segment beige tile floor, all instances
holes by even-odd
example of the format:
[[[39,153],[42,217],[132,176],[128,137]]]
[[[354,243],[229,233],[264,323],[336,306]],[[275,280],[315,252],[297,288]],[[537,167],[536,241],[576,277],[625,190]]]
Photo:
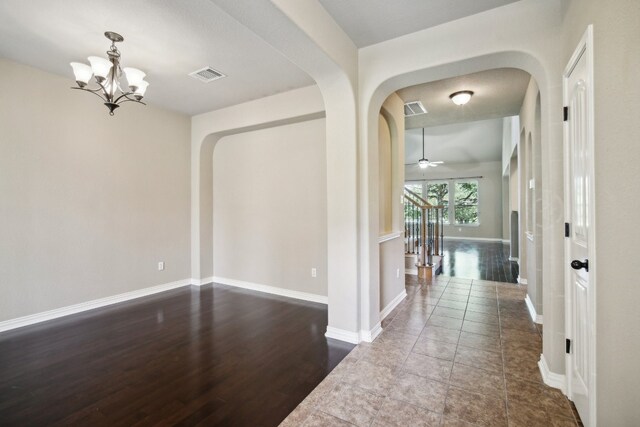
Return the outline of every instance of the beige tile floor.
[[[372,343],[359,344],[283,422],[281,426],[525,426],[578,426],[571,404],[561,392],[543,384],[537,365],[541,351],[541,328],[531,321],[525,303],[525,288],[511,284],[440,276],[427,283],[420,283],[415,276],[407,276],[407,299],[383,321],[383,333]]]

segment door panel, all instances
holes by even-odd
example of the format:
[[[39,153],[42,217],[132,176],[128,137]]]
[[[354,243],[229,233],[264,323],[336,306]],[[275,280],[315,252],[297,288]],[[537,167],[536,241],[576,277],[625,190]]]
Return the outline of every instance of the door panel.
[[[581,395],[587,395],[588,361],[588,326],[585,321],[588,317],[588,284],[578,278],[574,284],[574,299],[575,303],[574,318],[574,346],[573,350],[574,358],[574,393]]]
[[[593,209],[591,197],[593,189],[593,163],[591,157],[593,152],[592,117],[592,91],[590,51],[585,37],[569,64],[564,76],[563,86],[568,115],[565,131],[566,163],[565,186],[566,192],[566,217],[570,223],[570,231],[566,247],[567,309],[567,336],[571,341],[571,349],[568,359],[567,366],[569,397],[573,400],[585,426],[593,425],[592,415],[594,408],[591,394],[595,392],[594,377],[595,303],[590,274],[592,268],[571,268],[570,263],[574,260],[582,262],[589,260],[589,267],[593,267],[595,259],[590,259],[590,247],[593,234],[591,213]]]

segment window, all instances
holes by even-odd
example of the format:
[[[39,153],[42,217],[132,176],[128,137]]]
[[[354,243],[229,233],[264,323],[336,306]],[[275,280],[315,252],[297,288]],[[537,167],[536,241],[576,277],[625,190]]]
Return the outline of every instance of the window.
[[[427,183],[427,199],[428,203],[434,206],[444,206],[443,211],[443,219],[444,224],[449,224],[449,187],[448,182],[444,181],[433,181]]]
[[[405,188],[423,198],[423,194],[422,189],[423,188],[421,183],[405,183]]]
[[[478,215],[478,181],[456,181],[455,183],[454,204],[455,224],[470,224],[477,225],[479,224]]]
[[[443,206],[443,223],[447,225],[453,224],[458,225],[470,225],[475,226],[479,225],[479,212],[478,195],[479,181],[474,179],[446,179],[448,180],[418,181],[405,182],[405,188],[413,192],[426,200],[432,205],[437,206]],[[405,216],[410,216],[410,212],[405,212]]]
[[[404,205],[404,213],[405,221],[408,221],[413,224],[417,223],[417,215],[418,209],[413,204],[405,202]],[[421,197],[423,197],[423,187],[422,183],[405,183],[405,189],[416,194]]]

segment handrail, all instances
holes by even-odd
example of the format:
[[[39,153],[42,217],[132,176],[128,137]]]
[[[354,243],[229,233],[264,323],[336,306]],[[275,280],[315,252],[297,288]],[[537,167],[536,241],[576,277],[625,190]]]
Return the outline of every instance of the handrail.
[[[403,190],[416,198],[424,204],[427,208],[431,208],[434,206],[425,200],[420,196],[412,191],[406,188]],[[406,194],[405,197],[407,197]]]
[[[405,194],[404,197],[407,200],[415,206],[420,209],[424,208],[424,206],[420,204]]]

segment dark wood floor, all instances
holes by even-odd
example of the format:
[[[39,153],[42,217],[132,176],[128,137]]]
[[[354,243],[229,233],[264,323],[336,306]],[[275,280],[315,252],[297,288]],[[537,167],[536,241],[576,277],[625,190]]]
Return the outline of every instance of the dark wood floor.
[[[323,337],[327,324],[327,306],[255,293],[219,285],[185,288],[0,334],[0,426],[47,426],[54,425],[121,426],[173,425],[277,426],[354,346]]]
[[[448,240],[445,237],[442,275],[513,283],[517,283],[518,271],[518,263],[508,261],[509,253],[509,246],[500,242],[488,242],[465,240]]]

